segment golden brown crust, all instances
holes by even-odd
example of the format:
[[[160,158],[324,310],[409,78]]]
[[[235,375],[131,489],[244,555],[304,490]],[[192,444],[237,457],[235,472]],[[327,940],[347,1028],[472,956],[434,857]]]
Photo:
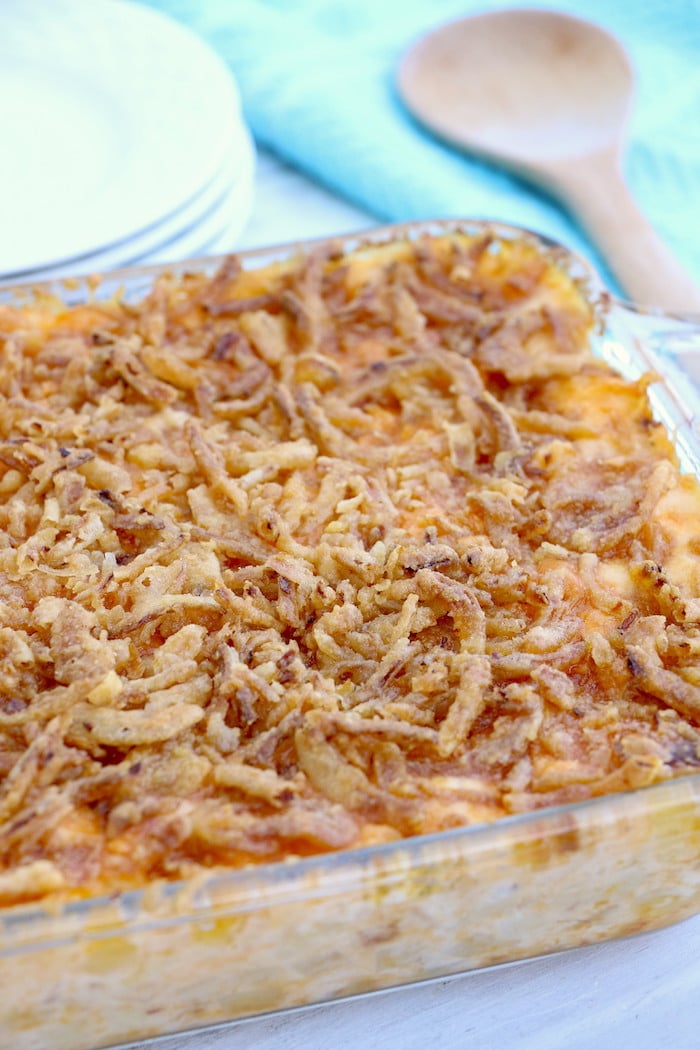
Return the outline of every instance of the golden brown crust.
[[[532,246],[447,235],[367,249],[345,257],[330,246],[261,272],[244,272],[233,258],[213,277],[163,278],[138,306],[115,301],[67,309],[48,298],[18,309],[0,306],[0,901],[103,892],[194,872],[379,842],[652,783],[700,767],[700,559],[692,525],[700,512],[699,484],[681,475],[668,437],[651,418],[645,382],[627,383],[594,358],[588,345],[593,313],[573,282]]]

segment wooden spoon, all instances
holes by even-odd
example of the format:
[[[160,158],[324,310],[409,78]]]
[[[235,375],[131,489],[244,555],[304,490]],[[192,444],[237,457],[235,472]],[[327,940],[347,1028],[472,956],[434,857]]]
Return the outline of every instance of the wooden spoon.
[[[421,122],[450,142],[500,162],[550,191],[578,216],[599,245],[622,288],[641,305],[679,312],[700,311],[700,290],[651,227],[630,194],[621,171],[621,155],[633,91],[633,75],[627,55],[617,40],[599,27],[581,19],[547,10],[511,9],[466,18],[441,27],[419,40],[404,56],[398,70],[398,88],[405,103]]]

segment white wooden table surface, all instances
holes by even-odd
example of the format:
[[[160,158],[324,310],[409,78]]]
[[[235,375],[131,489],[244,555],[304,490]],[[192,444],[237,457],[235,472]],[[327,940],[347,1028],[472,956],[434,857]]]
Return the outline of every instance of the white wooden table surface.
[[[680,925],[651,934],[512,966],[433,982],[356,999],[254,1019],[186,1035],[167,1037],[157,1041],[158,1050],[358,1050],[624,1050],[698,1050],[700,1046],[700,916]],[[362,229],[377,223],[375,218],[348,205],[264,153],[258,163],[254,212],[236,247],[246,248]]]

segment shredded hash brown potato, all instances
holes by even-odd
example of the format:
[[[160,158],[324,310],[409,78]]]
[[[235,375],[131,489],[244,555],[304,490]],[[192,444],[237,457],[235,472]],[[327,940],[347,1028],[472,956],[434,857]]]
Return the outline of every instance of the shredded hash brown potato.
[[[700,487],[681,473],[669,438],[651,416],[646,390],[653,377],[631,384],[595,358],[589,346],[594,313],[575,283],[533,245],[464,234],[400,241],[347,253],[328,245],[293,260],[246,273],[232,256],[214,276],[163,277],[138,305],[116,299],[68,308],[49,296],[0,311],[0,902],[93,895],[202,872],[378,843],[650,784],[700,768]]]

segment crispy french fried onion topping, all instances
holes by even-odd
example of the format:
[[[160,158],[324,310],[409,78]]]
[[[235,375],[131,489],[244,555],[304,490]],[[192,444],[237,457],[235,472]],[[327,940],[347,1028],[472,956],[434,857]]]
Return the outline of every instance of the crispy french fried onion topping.
[[[161,278],[140,304],[112,300],[69,308],[48,297],[0,312],[0,901],[90,894],[187,876],[205,867],[242,865],[385,841],[652,783],[700,768],[700,561],[694,523],[700,518],[699,485],[680,474],[670,441],[651,417],[644,381],[629,384],[595,359],[589,347],[593,313],[574,283],[531,245],[454,235],[368,248],[346,255],[331,247],[255,272],[229,259],[216,274]]]

